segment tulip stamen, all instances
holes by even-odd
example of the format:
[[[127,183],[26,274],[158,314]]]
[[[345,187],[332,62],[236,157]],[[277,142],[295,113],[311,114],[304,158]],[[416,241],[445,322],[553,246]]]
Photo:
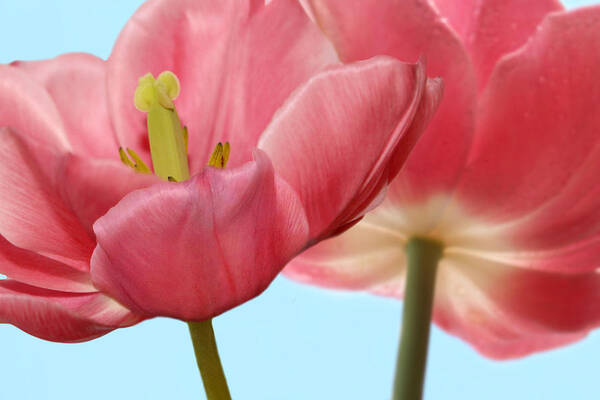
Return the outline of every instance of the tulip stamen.
[[[230,145],[228,141],[223,145],[220,141],[216,146],[209,160],[208,165],[217,168],[221,169],[225,167],[229,159],[230,151]]]
[[[131,168],[140,173],[150,174],[153,172],[149,168],[139,156],[136,152],[128,148],[126,149],[131,159],[127,155],[124,149],[121,146],[119,149],[119,155],[121,160],[123,164]]]

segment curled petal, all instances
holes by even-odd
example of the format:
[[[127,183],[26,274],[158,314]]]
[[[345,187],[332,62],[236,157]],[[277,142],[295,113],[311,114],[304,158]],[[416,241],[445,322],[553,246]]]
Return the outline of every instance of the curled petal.
[[[24,72],[46,90],[52,100],[63,123],[65,133],[75,153],[87,156],[115,159],[118,146],[108,115],[106,91],[105,62],[99,58],[89,54],[76,53],[62,55],[48,60],[24,62],[15,62],[10,65]]]
[[[338,228],[359,218],[398,170],[422,132],[422,121],[414,121],[415,115],[424,120],[433,113],[417,112],[423,104],[435,111],[441,89],[440,82],[433,83],[428,89],[422,65],[401,63],[391,58],[381,57],[367,61],[331,69],[316,76],[297,91],[279,111],[261,138],[259,145],[271,158],[278,175],[287,181],[299,195],[307,214],[312,239],[323,238],[338,232]]]
[[[26,285],[10,280],[0,280],[0,322],[10,323],[30,334],[46,340],[61,342],[79,342],[93,339],[103,335],[118,327],[129,326],[141,321],[142,318],[133,314],[111,299],[99,293],[71,293],[48,290]]]
[[[465,164],[473,134],[475,105],[477,89],[475,73],[468,54],[457,34],[447,25],[427,0],[400,1],[396,0],[307,0],[317,23],[334,43],[341,59],[347,62],[361,60],[380,55],[388,55],[403,61],[414,62],[423,58],[427,64],[426,76],[441,77],[444,82],[444,98],[437,112],[396,180],[390,187],[387,195],[402,207],[418,203],[429,197],[452,191]]]
[[[261,152],[257,152],[255,161],[238,168],[225,170],[208,167],[189,181],[178,183],[164,183],[131,193],[93,225],[99,242],[92,258],[92,277],[94,284],[136,312],[150,316],[159,315],[188,320],[203,320],[219,314],[261,293],[270,283],[289,259],[299,252],[307,240],[307,225],[301,204],[287,184],[274,176],[270,160]]]
[[[77,218],[56,191],[56,173],[61,167],[63,156],[52,148],[26,141],[19,135],[6,128],[0,128],[0,205],[0,234],[7,240],[16,246],[52,257],[57,256],[63,261],[69,259],[77,264],[83,269],[87,269],[89,257],[93,250],[94,243]]]
[[[172,71],[181,81],[181,93],[175,104],[183,123],[189,127],[190,170],[193,174],[201,170],[216,143],[229,141],[234,149],[230,162],[232,168],[251,159],[252,150],[273,113],[296,87],[325,65],[336,62],[337,58],[331,45],[305,14],[296,0],[275,0],[265,6],[264,1],[254,0],[162,1],[152,0],[144,3],[125,27],[116,44],[109,61],[110,106],[114,124],[122,145],[141,150],[146,140],[145,116],[134,109],[133,96],[138,78],[150,72],[156,76],[166,70]]]
[[[0,235],[0,273],[14,280],[43,288],[71,292],[93,292],[97,290],[92,286],[89,274],[81,271],[57,261],[27,250],[19,248],[13,245]]]

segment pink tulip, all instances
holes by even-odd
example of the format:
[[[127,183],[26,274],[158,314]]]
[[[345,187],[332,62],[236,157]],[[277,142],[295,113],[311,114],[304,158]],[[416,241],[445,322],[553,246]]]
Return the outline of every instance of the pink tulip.
[[[295,0],[276,0],[265,6],[258,0],[149,0],[135,14],[123,30],[107,63],[88,55],[74,54],[37,62],[22,62],[0,67],[0,127],[0,216],[0,272],[10,278],[0,281],[0,321],[9,322],[34,335],[54,341],[83,341],[154,316],[167,316],[195,322],[211,318],[261,293],[289,260],[304,249],[351,226],[380,201],[390,180],[396,175],[437,106],[441,93],[441,81],[426,79],[423,64],[406,64],[385,56],[341,66],[330,42],[310,21]],[[119,145],[133,149],[150,165],[145,115],[134,108],[133,96],[139,78],[149,72],[156,75],[165,70],[174,71],[181,83],[181,94],[174,105],[189,130],[190,181],[174,183],[136,172],[118,162]],[[205,166],[217,141],[231,142],[231,158],[226,170]]]
[[[600,6],[565,12],[556,0],[517,1],[501,0],[465,1],[461,0],[409,1],[377,0],[312,0],[305,5],[321,28],[334,42],[342,61],[349,62],[383,54],[411,61],[425,53],[429,74],[441,76],[445,82],[445,100],[402,170],[390,186],[385,202],[347,233],[323,243],[294,260],[286,270],[289,277],[309,283],[336,288],[367,291],[384,296],[402,297],[405,275],[404,245],[410,237],[423,237],[441,241],[444,247],[435,294],[434,321],[443,329],[466,340],[481,353],[492,358],[517,357],[577,341],[600,324],[600,187],[600,78]]]

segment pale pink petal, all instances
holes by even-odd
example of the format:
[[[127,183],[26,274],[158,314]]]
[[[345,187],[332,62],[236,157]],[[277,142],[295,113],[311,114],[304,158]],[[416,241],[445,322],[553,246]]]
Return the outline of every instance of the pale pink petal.
[[[507,229],[503,231],[490,228],[490,232],[474,231],[457,239],[464,245],[458,247],[462,251],[489,260],[497,261],[507,265],[529,269],[566,274],[577,274],[594,271],[599,268],[598,255],[600,251],[600,235],[596,235],[588,239],[573,243],[564,231],[533,231],[540,228],[540,224],[534,225],[529,231],[525,225],[514,225],[512,231]],[[511,239],[501,243],[487,240],[496,235]],[[540,243],[548,244],[562,239],[562,243],[557,245],[553,248],[541,248]],[[574,230],[578,230],[575,225]]]
[[[434,81],[428,91],[422,65],[401,63],[389,57],[379,57],[371,60],[332,69],[317,75],[294,94],[276,115],[259,142],[259,147],[268,153],[278,174],[288,182],[298,194],[306,211],[312,238],[323,238],[337,232],[339,227],[360,218],[369,205],[394,176],[422,132],[421,121],[412,121],[423,103],[435,110],[440,94],[440,83]],[[419,112],[419,118],[426,118],[430,112]],[[421,129],[411,131],[411,124]]]
[[[16,246],[52,257],[57,256],[77,262],[80,268],[87,269],[87,263],[94,247],[94,242],[55,189],[57,173],[60,169],[63,156],[52,149],[43,145],[27,142],[19,135],[6,128],[0,128],[0,235]]]
[[[220,170],[208,167],[189,181],[178,183],[164,183],[131,193],[93,225],[99,244],[93,255],[91,272],[94,284],[136,312],[142,314],[168,316],[186,320],[203,320],[219,314],[254,297],[263,291],[280,271],[288,260],[298,253],[306,243],[308,230],[303,210],[293,191],[282,181],[274,177],[272,166],[264,153],[258,152],[255,161],[234,169]]]
[[[465,163],[473,132],[476,91],[476,77],[469,57],[459,38],[426,0],[399,1],[395,0],[311,0],[310,4],[317,23],[333,41],[340,56],[346,62],[369,58],[378,55],[390,55],[400,60],[413,62],[420,58],[426,59],[427,76],[438,76],[443,79],[445,88],[444,101],[398,177],[387,194],[402,207],[419,202],[431,196],[451,191]]]
[[[406,238],[400,236],[397,232],[382,225],[379,216],[370,213],[362,221],[342,234],[323,241],[310,248],[292,260],[284,269],[284,273],[288,278],[305,283],[332,288],[352,290],[370,290],[404,273],[405,261],[404,247]]]
[[[61,178],[58,183],[58,189],[65,201],[77,216],[82,225],[93,235],[92,230],[93,223],[115,205],[127,194],[132,191],[144,188],[161,181],[156,175],[138,173],[118,161],[94,159],[73,155],[69,155],[64,162],[61,172]]]
[[[141,321],[142,318],[133,314],[114,301],[99,293],[68,293],[37,288],[9,280],[0,280],[0,322],[10,323],[30,334],[46,340],[62,342],[79,342],[93,339],[103,335],[118,327],[129,326]]]
[[[521,47],[535,31],[538,25],[546,15],[552,12],[564,10],[559,0],[433,0],[441,15],[448,19],[452,27],[461,37],[465,46],[470,53],[476,70],[480,90],[484,88],[496,62],[504,55]]]
[[[72,292],[93,292],[97,290],[92,286],[90,277],[88,273],[80,271],[62,263],[43,256],[25,249],[21,249],[13,245],[0,235],[0,273],[11,279],[39,287],[49,289]]]
[[[487,260],[456,254],[447,254],[441,264],[436,291],[434,320],[445,330],[464,339],[486,356],[501,359],[518,357],[566,344],[582,338],[592,329],[600,325],[600,274],[594,273],[566,275],[514,268]]]
[[[306,16],[295,0],[275,0],[264,6],[261,1],[235,0],[184,0],[178,1],[152,0],[146,2],[134,15],[119,37],[109,61],[110,105],[114,124],[122,144],[137,150],[147,150],[145,115],[134,109],[133,96],[138,78],[149,72],[156,75],[165,70],[171,70],[178,76],[182,87],[180,96],[175,102],[183,123],[188,126],[190,134],[189,151],[192,172],[200,171],[217,142],[230,141],[232,146],[230,166],[235,167],[249,160],[258,138],[274,112],[295,88],[324,66],[337,60],[333,48]]]
[[[497,66],[483,95],[477,136],[468,169],[457,197],[458,202],[467,208],[469,212],[495,225],[497,230],[512,241],[511,251],[547,251],[550,258],[555,250],[565,248],[569,258],[586,259],[589,264],[580,268],[592,269],[599,266],[591,255],[598,246],[589,246],[584,243],[600,235],[600,225],[597,216],[600,209],[600,187],[598,179],[600,172],[600,148],[598,138],[600,115],[596,110],[600,100],[600,82],[597,78],[597,67],[600,63],[600,6],[548,16],[533,38],[522,50],[504,58]],[[584,253],[577,254],[577,247]]]
[[[64,127],[57,108],[51,97],[43,87],[32,80],[28,74],[14,67],[4,65],[0,65],[0,128],[7,127],[18,131],[27,136],[47,145],[60,149],[70,149],[70,144],[64,131]]]
[[[55,105],[58,112],[58,117],[62,119],[65,132],[74,152],[92,157],[97,157],[118,159],[118,145],[108,116],[106,91],[105,62],[99,58],[89,54],[74,53],[60,56],[49,60],[26,62],[13,62],[11,66],[27,73],[34,81],[47,90]]]

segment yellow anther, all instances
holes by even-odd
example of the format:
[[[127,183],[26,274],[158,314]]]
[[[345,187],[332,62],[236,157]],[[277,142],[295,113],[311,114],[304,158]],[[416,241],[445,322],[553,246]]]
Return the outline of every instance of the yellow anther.
[[[131,149],[127,148],[127,153],[125,151],[121,146],[119,149],[119,155],[122,162],[127,166],[133,169],[138,172],[142,173],[151,174],[152,172],[139,156]],[[127,155],[128,153],[133,161],[133,163]]]
[[[224,146],[220,141],[216,146],[209,160],[208,165],[217,168],[225,168],[226,165],[229,158],[230,146],[227,141]]]
[[[128,148],[127,147],[127,152],[133,160],[135,162],[135,166],[134,167],[138,172],[150,174],[152,173],[150,169],[149,168],[139,156],[132,150]]]
[[[223,147],[222,143],[219,142],[216,146],[211,155],[209,159],[208,166],[217,167],[217,169],[219,165],[219,161],[222,155]]]
[[[226,142],[224,146],[223,153],[223,168],[225,167],[229,159],[230,153],[230,143],[228,142]]]
[[[153,104],[157,102],[166,109],[174,109],[174,105],[172,101],[177,98],[180,92],[180,84],[176,75],[169,71],[163,71],[156,80],[152,74],[148,73],[140,78],[134,96],[134,103],[137,109],[144,112],[149,112]]]
[[[187,126],[184,126],[183,129],[183,136],[185,147],[186,155],[188,151],[188,143],[189,135]]]
[[[135,166],[127,156],[127,155],[121,146],[120,148],[119,146],[119,155],[121,160],[123,164],[134,169],[135,169]]]

